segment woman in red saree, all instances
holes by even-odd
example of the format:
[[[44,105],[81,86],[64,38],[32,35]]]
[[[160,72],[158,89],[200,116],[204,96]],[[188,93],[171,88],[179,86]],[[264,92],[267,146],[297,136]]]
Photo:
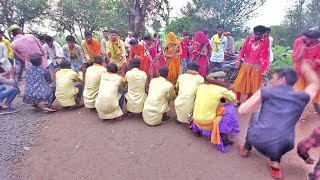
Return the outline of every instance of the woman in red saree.
[[[160,41],[154,40],[153,41],[150,35],[148,35],[144,37],[144,41],[146,42],[145,47],[145,53],[149,60],[149,66],[148,77],[149,83],[153,77],[154,78],[155,78],[159,76],[158,74],[159,68],[165,66],[166,64],[164,59],[161,45]]]
[[[207,37],[202,31],[199,31],[194,34],[193,51],[194,58],[192,59],[195,61],[199,64],[200,68],[199,69],[199,74],[203,77],[205,78],[206,77],[207,69],[208,71],[209,58],[211,51],[210,43]]]

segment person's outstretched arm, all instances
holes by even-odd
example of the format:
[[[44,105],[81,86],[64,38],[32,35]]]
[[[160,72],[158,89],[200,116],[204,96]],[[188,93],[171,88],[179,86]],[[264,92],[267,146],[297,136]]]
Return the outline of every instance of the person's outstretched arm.
[[[304,77],[306,80],[308,85],[304,91],[304,92],[310,96],[310,101],[311,103],[319,90],[320,86],[320,81],[318,76],[310,64],[306,61],[304,61],[301,66],[301,73]]]

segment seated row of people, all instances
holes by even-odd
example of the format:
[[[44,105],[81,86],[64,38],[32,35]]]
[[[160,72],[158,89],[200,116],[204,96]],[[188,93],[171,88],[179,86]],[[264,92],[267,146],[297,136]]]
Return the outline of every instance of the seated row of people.
[[[49,70],[40,66],[42,59],[41,54],[32,54],[29,59],[33,66],[27,70],[26,84],[23,102],[32,105],[36,108],[40,108],[46,111],[56,111],[51,105],[55,99],[62,107],[81,106],[82,94],[85,107],[96,110],[100,118],[104,120],[111,119],[121,120],[123,116],[123,107],[126,99],[127,112],[128,116],[141,113],[145,123],[152,126],[158,125],[171,119],[167,114],[170,109],[170,101],[174,101],[178,121],[182,123],[190,123],[190,127],[195,133],[202,134],[210,137],[213,144],[217,144],[219,149],[224,152],[228,150],[223,147],[233,144],[228,135],[239,133],[238,121],[235,108],[232,104],[235,100],[235,94],[228,89],[224,80],[225,72],[212,72],[207,76],[206,80],[198,73],[199,65],[195,62],[189,63],[187,73],[180,75],[175,86],[167,80],[169,71],[167,67],[159,68],[159,77],[152,79],[147,90],[146,86],[147,82],[147,76],[145,72],[140,69],[140,59],[133,58],[130,62],[130,68],[125,77],[118,75],[118,69],[117,65],[113,63],[109,63],[105,69],[103,57],[95,57],[93,66],[86,69],[85,79],[82,83],[82,67],[78,74],[71,69],[71,63],[68,61],[61,61],[60,68],[55,74],[50,74]],[[51,84],[55,78],[55,85]],[[189,117],[193,113],[193,119]]]

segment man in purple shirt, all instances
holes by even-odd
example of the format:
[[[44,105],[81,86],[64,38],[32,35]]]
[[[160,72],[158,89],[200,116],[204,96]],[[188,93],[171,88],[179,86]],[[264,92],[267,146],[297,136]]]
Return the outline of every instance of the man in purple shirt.
[[[32,67],[32,64],[30,63],[29,56],[32,54],[39,53],[43,55],[43,58],[41,66],[45,68],[47,68],[48,64],[46,60],[45,59],[46,54],[41,44],[37,38],[30,34],[24,34],[19,26],[15,24],[15,25],[10,26],[7,30],[8,33],[12,33],[12,34],[14,38],[13,43],[12,41],[11,46],[13,49],[15,54],[22,59],[25,63],[26,68]]]

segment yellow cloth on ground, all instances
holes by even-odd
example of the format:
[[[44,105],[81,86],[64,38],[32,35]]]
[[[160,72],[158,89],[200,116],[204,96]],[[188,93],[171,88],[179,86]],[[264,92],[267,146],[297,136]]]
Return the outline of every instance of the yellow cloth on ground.
[[[79,93],[79,89],[74,86],[74,82],[78,82],[82,80],[82,75],[79,71],[79,75],[71,69],[60,69],[60,70],[56,72],[56,90],[55,95],[58,102],[62,107],[66,107],[75,105],[75,96]]]
[[[153,78],[150,83],[149,88],[149,93],[145,102],[143,111],[142,115],[144,120],[146,124],[151,125],[157,125],[161,123],[162,122],[162,118],[164,113],[169,111],[170,110],[169,106],[170,100],[174,100],[175,96],[174,88],[172,84],[164,78],[162,77],[158,77],[160,78]]]
[[[220,39],[218,34],[215,34],[213,37],[214,45],[213,43],[212,50],[213,52],[217,52],[218,50],[218,46],[222,43],[221,40],[222,39],[224,38],[223,34],[221,38]]]
[[[194,120],[197,125],[203,127],[212,127],[211,138],[211,143],[214,144],[219,144],[221,143],[220,138],[219,124],[222,118],[223,113],[224,115],[225,110],[224,106],[220,106],[216,112],[216,115],[214,119],[210,122],[205,122]]]
[[[200,75],[187,74],[183,74],[178,76],[177,87],[179,90],[177,98],[175,100],[175,108],[177,116],[177,120],[180,122],[184,123],[188,123],[189,114],[193,112],[195,99],[197,90],[200,85],[204,83],[204,78]]]
[[[241,67],[238,75],[233,85],[234,85],[234,91],[242,93],[254,93],[260,89],[262,84],[262,76],[260,70],[259,70],[253,65],[247,63],[243,63]]]
[[[99,90],[101,75],[106,72],[107,72],[106,68],[100,65],[96,64],[93,65],[88,68],[87,67],[85,78],[85,83],[83,95],[85,107],[90,108],[95,108],[95,103]]]
[[[123,86],[124,82],[123,78],[120,76],[116,74],[106,72],[108,73],[102,73],[100,84],[98,96],[95,103],[95,106],[100,118],[103,119],[113,119],[119,117],[123,115],[123,113],[119,105],[119,100],[121,96],[118,91],[121,86]]]
[[[146,99],[145,86],[147,78],[147,76],[145,72],[140,70],[137,68],[133,68],[133,69],[127,72],[126,75],[126,79],[128,83],[128,92],[124,95],[127,100],[127,109],[129,112],[136,113],[140,113],[143,111],[144,103]]]
[[[110,62],[114,63],[119,67],[120,67],[125,63],[127,62],[126,57],[126,52],[125,48],[124,43],[123,41],[118,39],[117,45],[115,44],[110,40],[106,43],[106,52],[107,54],[111,53],[111,55]]]
[[[0,39],[0,43],[4,44],[6,47],[7,51],[7,55],[9,59],[14,59],[14,52],[11,46],[11,45],[10,41],[6,39],[5,39],[3,36],[1,41]]]
[[[194,119],[196,124],[200,129],[207,130],[209,131],[213,129],[212,125],[208,126],[201,126],[201,124],[198,124],[199,122],[204,123],[211,123],[212,124],[213,119],[217,116],[216,112],[218,107],[220,103],[221,98],[224,98],[226,101],[231,102],[235,102],[236,98],[236,94],[223,87],[211,84],[204,84],[199,86],[196,94],[196,98],[194,107],[193,116]]]
[[[294,84],[294,89],[304,91],[307,86],[308,85],[305,79],[302,75],[299,75],[298,79],[295,85]],[[316,103],[320,104],[320,90],[318,90],[318,91],[312,102],[315,103]],[[318,74],[318,75],[320,79],[320,71]]]

